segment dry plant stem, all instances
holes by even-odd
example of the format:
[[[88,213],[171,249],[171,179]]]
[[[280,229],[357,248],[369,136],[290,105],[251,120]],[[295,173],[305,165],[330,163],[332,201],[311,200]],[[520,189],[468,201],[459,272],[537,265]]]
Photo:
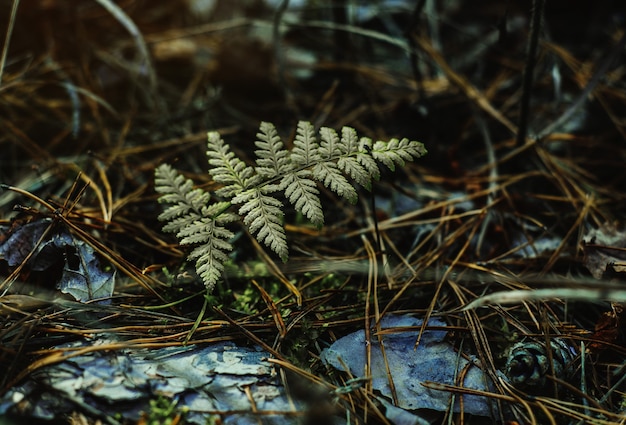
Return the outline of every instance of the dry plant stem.
[[[382,316],[380,313],[380,308],[378,298],[378,253],[364,235],[362,237],[369,260],[368,283],[368,300],[369,298],[370,288],[373,288],[373,295],[376,324],[377,337],[379,346],[382,354],[392,398],[393,402],[397,405],[398,401],[396,388],[388,361],[380,325],[380,320]],[[371,376],[371,369],[368,362],[366,376]],[[366,304],[366,321],[369,321],[367,306]],[[370,325],[367,324],[366,333],[368,333]],[[370,386],[365,386],[371,390]]]
[[[263,249],[256,239],[251,234],[249,238],[255,249],[267,267],[270,272],[292,293],[296,300],[296,302],[299,307],[302,306],[303,298],[301,293],[296,286],[291,283],[284,274],[276,263],[267,252],[265,249]]]
[[[256,336],[253,332],[247,329],[242,325],[237,322],[231,318],[219,308],[213,307],[214,311],[221,316],[231,325],[238,329],[247,337],[252,341],[260,346],[277,359],[285,361],[284,357],[277,351],[272,347],[266,343],[260,338]]]
[[[522,95],[520,101],[520,110],[518,126],[517,141],[517,145],[521,146],[525,143],[527,131],[530,102],[534,71],[536,60],[538,42],[541,29],[541,23],[544,11],[545,0],[533,0],[533,4],[531,14],[531,24],[526,61],[522,85]]]
[[[157,94],[157,78],[155,70],[151,60],[147,46],[143,37],[140,31],[135,24],[125,12],[116,4],[110,0],[94,0],[109,12],[130,34],[134,40],[138,51],[143,61],[143,65],[147,73],[150,90],[150,96],[155,97]],[[141,68],[136,71],[141,72]],[[156,103],[151,106],[156,106]]]
[[[486,203],[489,205],[493,204],[498,185],[497,184],[498,173],[495,153],[491,137],[486,123],[479,111],[475,111],[474,115],[485,145],[488,164],[490,168],[489,181],[488,187],[490,191],[487,195]],[[482,245],[491,220],[494,215],[493,208],[488,208],[479,233],[476,248],[476,254],[480,257]]]
[[[620,377],[611,388],[608,389],[608,390],[600,400],[599,403],[604,405],[608,400],[613,394],[613,393],[618,391],[618,390],[626,381],[626,361],[613,373],[613,377]]]
[[[60,82],[58,83],[67,93],[72,106],[71,123],[72,121],[71,131],[72,137],[76,139],[80,130],[81,117],[80,102],[78,95],[78,87],[72,83],[70,78],[60,65],[50,58],[46,58],[45,62],[54,72],[59,78]]]
[[[361,238],[368,253],[369,263],[368,261],[369,266],[367,284],[367,290],[365,303],[364,320],[364,325],[366,358],[365,369],[363,372],[365,377],[371,377],[371,350],[372,346],[371,339],[371,322],[370,301],[372,297],[372,293],[374,293],[374,299],[377,307],[376,293],[377,279],[377,260],[370,243],[363,234]],[[365,389],[369,393],[373,390],[372,381],[368,380],[365,385]],[[367,408],[370,404],[366,404],[364,411],[364,422],[367,422]],[[375,308],[375,313],[376,324],[379,321],[378,308]]]
[[[469,310],[490,305],[517,304],[529,301],[565,300],[590,301],[601,301],[605,300],[615,302],[626,303],[626,290],[616,288],[614,289],[605,285],[594,288],[555,288],[524,290],[511,290],[504,292],[498,292],[480,297],[461,308],[461,311]]]
[[[283,319],[279,309],[276,304],[271,297],[265,290],[255,279],[251,279],[251,282],[260,293],[271,314],[275,324],[278,332],[277,337],[280,341],[287,335],[287,330]]]
[[[498,111],[489,101],[486,97],[463,76],[455,72],[448,64],[441,54],[432,45],[429,41],[417,36],[416,41],[421,49],[430,56],[433,61],[439,66],[450,82],[460,88],[467,98],[476,104],[487,113],[507,128],[513,134],[517,134],[518,130],[516,125]]]
[[[285,12],[289,5],[289,0],[282,0],[275,12],[274,16],[272,34],[274,50],[274,54],[277,66],[277,77],[279,85],[290,98],[291,95],[286,80],[285,61],[284,52],[282,46],[282,42],[280,32],[280,24]]]
[[[419,100],[426,100],[426,94],[423,85],[423,76],[420,69],[418,61],[419,59],[417,53],[417,47],[414,34],[417,30],[419,25],[419,19],[422,13],[426,0],[418,0],[412,13],[410,22],[406,32],[407,42],[410,48],[409,55],[409,59],[414,78]]]
[[[471,336],[478,353],[478,357],[481,361],[483,370],[493,383],[498,390],[500,394],[504,394],[504,388],[500,383],[490,346],[479,317],[474,313],[464,312],[465,319]],[[454,281],[449,278],[448,283],[462,305],[466,303],[466,298],[460,286]],[[503,407],[498,400],[498,409],[502,415]]]
[[[19,7],[19,0],[13,0],[13,2],[10,16],[5,37],[5,41],[0,59],[0,87],[2,83],[3,72],[9,48],[11,38],[13,30],[18,7]]]
[[[608,72],[609,68],[615,61],[626,45],[626,30],[621,37],[604,60],[602,62],[577,98],[567,110],[538,134],[538,138],[542,139],[549,135],[561,126],[565,124],[588,99],[600,82],[601,78]]]
[[[342,31],[380,41],[397,47],[409,53],[411,49],[405,41],[374,30],[370,30],[351,25],[345,25],[324,21],[308,21],[302,22],[284,21],[285,24],[291,27],[310,28],[327,29],[329,30]],[[254,25],[265,26],[268,25],[262,21],[254,21]]]
[[[426,329],[429,320],[434,310],[438,300],[439,294],[443,286],[444,282],[446,282],[450,274],[465,253],[471,242],[478,228],[478,222],[475,220],[470,220],[461,227],[467,228],[471,226],[471,230],[463,246],[460,248],[458,253],[452,261],[437,284],[432,300],[424,316],[422,324],[414,345],[415,350],[418,346],[423,334]]]

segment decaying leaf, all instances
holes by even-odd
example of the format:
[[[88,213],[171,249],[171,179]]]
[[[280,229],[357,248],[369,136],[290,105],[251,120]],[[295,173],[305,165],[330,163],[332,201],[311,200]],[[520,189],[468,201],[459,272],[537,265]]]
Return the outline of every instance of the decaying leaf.
[[[449,392],[434,390],[421,384],[428,382],[443,384],[458,385],[468,388],[489,391],[491,386],[489,379],[483,371],[460,356],[449,342],[445,341],[446,330],[428,330],[424,332],[419,346],[414,350],[415,341],[422,320],[409,316],[386,315],[381,321],[381,328],[393,328],[397,332],[386,334],[383,338],[385,357],[377,340],[373,337],[371,343],[371,358],[370,369],[373,389],[380,392],[383,396],[391,398],[393,388],[397,398],[397,407],[408,410],[427,409],[447,412],[453,397]],[[344,370],[346,366],[354,377],[362,377],[365,370],[367,346],[363,329],[337,340],[330,348],[323,350],[321,357],[323,362],[339,370]],[[495,408],[487,398],[473,395],[464,395],[462,407],[457,396],[451,410],[458,413],[462,408],[465,413],[486,416],[490,416],[495,412]],[[430,326],[445,327],[446,323],[433,317],[429,322]],[[457,376],[466,368],[463,382],[457,382]],[[387,375],[386,359],[391,377]],[[390,383],[389,379],[393,379],[393,387]]]
[[[176,400],[179,406],[188,411],[185,424],[206,424],[211,414],[222,416],[219,423],[226,425],[255,425],[261,423],[280,425],[294,425],[300,423],[294,412],[302,411],[303,406],[288,397],[271,363],[267,361],[269,354],[257,347],[239,347],[231,342],[219,342],[200,347],[194,345],[153,349],[137,349],[115,350],[99,353],[88,352],[34,372],[21,384],[0,397],[0,416],[24,408],[19,415],[34,419],[53,420],[64,414],[87,407],[89,411],[103,417],[112,417],[119,413],[125,420],[135,422],[149,409],[149,402],[160,395]],[[88,343],[78,341],[67,344],[56,349],[80,349]],[[97,344],[115,346],[119,341],[102,339]]]
[[[612,309],[603,313],[598,319],[594,328],[594,332],[591,337],[592,341],[588,345],[589,349],[595,352],[601,351],[607,348],[612,344],[623,344],[626,336],[626,322],[624,318],[625,311],[623,306],[619,304],[613,304]]]
[[[46,271],[50,269],[56,264],[62,264],[61,276],[56,286],[59,290],[72,296],[78,301],[83,302],[96,299],[107,299],[112,295],[115,282],[115,270],[103,270],[99,260],[96,256],[94,250],[84,241],[74,238],[65,227],[55,225],[52,219],[46,218],[27,223],[13,226],[9,229],[0,230],[2,234],[0,249],[0,260],[6,261],[10,267],[16,267],[27,261],[26,266],[33,271]]]
[[[626,272],[626,231],[620,231],[613,223],[608,223],[598,229],[594,229],[588,232],[583,239],[584,245],[584,264],[594,277],[600,279],[604,276],[606,272],[613,273],[622,273]]]

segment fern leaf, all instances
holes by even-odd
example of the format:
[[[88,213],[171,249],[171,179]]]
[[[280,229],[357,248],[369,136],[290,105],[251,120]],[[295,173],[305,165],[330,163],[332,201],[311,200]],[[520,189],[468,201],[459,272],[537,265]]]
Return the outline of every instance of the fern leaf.
[[[324,221],[323,211],[316,182],[309,178],[312,173],[308,170],[302,170],[285,175],[280,184],[285,187],[285,194],[290,203],[294,205],[295,209],[308,218],[315,226],[320,227],[323,225]]]
[[[302,120],[297,126],[293,149],[286,149],[273,124],[265,122],[261,123],[255,144],[257,148],[255,167],[249,166],[233,153],[217,132],[208,132],[207,155],[211,177],[223,186],[215,192],[226,200],[209,204],[210,196],[164,163],[155,170],[155,188],[160,195],[159,202],[170,204],[158,217],[165,222],[163,231],[175,233],[182,245],[196,245],[187,258],[196,261],[196,269],[208,289],[212,289],[220,278],[232,247],[230,241],[235,234],[226,228],[226,224],[241,219],[255,237],[286,261],[288,256],[288,249],[283,221],[283,203],[271,194],[282,191],[290,203],[316,226],[323,226],[324,218],[317,181],[354,204],[357,199],[357,192],[346,176],[367,189],[371,189],[371,180],[380,178],[379,161],[392,170],[427,153],[422,143],[406,139],[373,142],[368,138],[358,138],[355,129],[343,126],[340,138],[335,130],[326,127],[320,128],[318,144],[313,125]],[[227,211],[232,204],[239,204],[238,216]]]
[[[195,221],[201,218],[201,216],[197,214],[193,213],[189,213],[189,214],[178,217],[174,219],[168,219],[167,223],[163,226],[162,231],[169,233],[177,233],[188,226],[192,225]],[[160,215],[158,220],[164,221]]]
[[[215,181],[225,186],[216,191],[216,195],[228,198],[250,187],[260,184],[261,180],[253,168],[247,165],[232,152],[229,150],[229,146],[225,144],[218,132],[208,132],[207,152],[208,162],[212,167],[209,172]]]
[[[322,182],[325,186],[329,188],[340,196],[343,197],[353,204],[357,202],[358,196],[356,190],[344,176],[339,169],[336,163],[329,161],[325,161],[315,165],[312,170],[314,178]]]
[[[285,148],[273,124],[266,122],[262,122],[260,126],[260,131],[257,135],[258,140],[254,143],[259,149],[255,151],[257,158],[256,162],[257,166],[255,170],[261,176],[265,178],[273,178],[284,173],[287,169],[289,165],[288,151]]]
[[[351,155],[359,151],[359,140],[355,129],[348,127],[343,126],[342,130],[341,145],[341,149],[344,154]]]
[[[227,202],[219,202],[208,206],[204,207],[202,211],[202,215],[176,233],[181,245],[188,245],[202,243],[209,241],[214,238],[220,238],[228,240],[235,235],[222,225],[235,221],[239,218],[233,213],[223,212],[231,204]]]
[[[160,193],[159,202],[161,203],[172,204],[157,217],[162,221],[170,221],[178,217],[185,217],[192,211],[199,217],[202,206],[206,204],[210,198],[209,194],[198,188],[194,189],[192,180],[186,179],[170,166],[165,163],[155,169],[155,190]],[[182,225],[190,219],[188,217],[184,220],[179,220],[176,222]],[[168,231],[176,232],[179,231],[175,227]]]
[[[234,221],[239,218],[234,214],[225,211],[231,204],[227,202],[218,202],[208,206],[209,194],[198,188],[194,189],[192,181],[185,178],[168,165],[164,164],[155,169],[155,190],[161,194],[159,202],[171,204],[163,213],[159,215],[159,219],[167,222],[163,227],[163,231],[175,233],[181,245],[193,245],[200,244],[188,256],[189,260],[197,259],[196,266],[197,271],[208,290],[212,290],[214,286],[219,279],[224,268],[224,263],[228,258],[226,252],[232,250],[232,245],[227,241],[235,235],[223,226],[227,223]]]
[[[208,291],[211,292],[216,284],[221,278],[224,269],[224,265],[229,258],[225,252],[231,250],[232,246],[228,243],[217,238],[212,238],[206,243],[198,246],[187,256],[191,260],[196,259],[196,271],[202,280]]]
[[[304,121],[300,121],[297,126],[293,149],[291,150],[290,157],[292,163],[299,167],[306,167],[311,165],[320,161],[319,145],[316,139],[313,125],[311,123]]]
[[[210,195],[199,188],[193,189],[193,183],[190,179],[186,179],[170,166],[167,164],[163,164],[155,169],[155,190],[163,195],[158,199],[162,203],[173,204],[180,208],[184,207],[198,211],[210,199]],[[175,213],[178,214],[183,214],[187,211],[182,210]]]
[[[375,142],[372,148],[372,157],[386,165],[390,170],[395,171],[395,165],[405,166],[405,161],[411,161],[424,155],[426,151],[422,143],[403,138],[402,140],[392,139],[388,142],[379,141]]]
[[[285,231],[282,222],[283,218],[282,203],[277,199],[264,193],[263,188],[253,188],[233,199],[233,204],[245,200],[238,213],[244,217],[243,222],[254,236],[280,256],[283,261],[286,261],[288,257],[288,249]]]
[[[232,251],[232,244],[228,241],[234,237],[234,233],[226,228],[224,224],[238,219],[237,215],[230,213],[223,213],[214,217],[209,217],[208,214],[196,221],[191,225],[180,231],[177,236],[180,240],[181,245],[199,244],[188,256],[189,260],[197,259],[196,264],[196,271],[201,278],[206,288],[210,291],[219,280],[224,269],[224,265],[228,258],[227,252]],[[216,211],[223,208],[227,203],[216,203],[204,209],[203,213],[212,212],[208,210],[214,209]]]
[[[337,162],[337,167],[345,173],[347,174],[359,184],[369,190],[371,189],[371,181],[370,174],[366,168],[359,162],[357,158],[348,156],[339,158]]]
[[[344,151],[340,142],[340,140],[335,130],[327,127],[321,127],[320,132],[321,140],[319,150],[320,155],[323,160],[331,160],[341,156]]]
[[[170,221],[182,216],[186,217],[192,209],[190,205],[186,203],[180,203],[171,205],[162,212],[158,217],[159,221]],[[159,200],[161,203],[165,202],[169,204],[171,201],[165,195],[159,198]]]
[[[372,157],[371,153],[372,147],[372,143],[371,139],[364,137],[360,139],[359,144],[358,150],[356,154],[356,159],[365,169],[369,175],[370,179],[379,180],[380,178],[380,171],[377,164],[376,160]]]

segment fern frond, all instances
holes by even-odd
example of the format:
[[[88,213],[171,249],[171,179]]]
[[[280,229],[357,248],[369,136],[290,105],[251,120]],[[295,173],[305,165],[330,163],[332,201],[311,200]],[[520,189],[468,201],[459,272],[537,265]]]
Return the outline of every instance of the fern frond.
[[[331,160],[336,158],[342,155],[345,151],[335,130],[327,127],[321,127],[320,132],[321,140],[319,148],[319,152],[322,160]]]
[[[371,156],[372,144],[372,140],[368,138],[362,137],[359,142],[358,152],[356,154],[356,159],[365,169],[368,173],[371,179],[378,181],[380,178],[380,171],[377,164],[375,159]]]
[[[314,178],[322,182],[325,186],[329,188],[340,196],[343,197],[351,203],[355,204],[358,198],[358,194],[354,188],[342,173],[335,162],[329,161],[321,162],[315,165],[312,170]]]
[[[295,209],[309,219],[311,223],[318,227],[322,226],[324,222],[323,210],[319,196],[319,192],[316,182],[309,178],[312,174],[309,170],[301,170],[299,171],[290,173],[281,180],[281,186],[285,187],[285,194],[290,203],[294,205]]]
[[[250,231],[256,238],[267,246],[280,256],[283,261],[286,261],[288,257],[288,249],[286,238],[285,230],[282,223],[283,219],[282,202],[264,192],[263,188],[254,188],[248,190],[242,194],[238,195],[237,199],[233,198],[233,204],[245,200],[243,204],[239,210],[239,214],[244,217],[243,221]]]
[[[307,167],[320,161],[319,145],[316,139],[313,125],[309,122],[301,121],[297,124],[296,135],[294,142],[294,146],[290,153],[290,160],[298,167]]]
[[[163,231],[169,233],[176,233],[178,238],[178,232],[187,227],[191,225],[202,217],[198,214],[194,213],[188,213],[188,214],[178,217],[174,219],[170,219],[162,228]],[[160,215],[159,220],[163,221]]]
[[[202,208],[202,216],[198,216],[194,221],[183,228],[177,234],[181,245],[188,245],[206,242],[214,238],[220,238],[228,240],[235,235],[223,226],[238,219],[237,215],[225,211],[231,204],[227,202],[219,202]]]
[[[349,176],[359,184],[369,190],[371,187],[371,179],[370,174],[367,169],[363,166],[355,156],[359,153],[359,142],[355,129],[348,127],[343,127],[340,148],[342,152],[342,156],[337,161],[337,165],[339,169]]]
[[[219,215],[211,217],[208,212],[223,210],[227,203],[221,202],[210,206],[204,209],[205,216],[178,234],[181,244],[195,244],[202,243],[193,250],[188,256],[189,260],[197,259],[196,264],[196,271],[201,278],[206,288],[211,291],[220,278],[224,269],[224,265],[228,259],[227,253],[234,249],[229,241],[234,237],[234,233],[223,226],[238,219],[237,215],[232,213],[224,212]]]
[[[193,189],[193,183],[190,179],[186,179],[167,164],[163,164],[155,169],[155,190],[161,194],[158,202],[163,203],[171,204],[158,218],[162,221],[170,221],[178,217],[184,217],[192,211],[199,217],[201,209],[209,200],[211,195],[198,188]],[[184,220],[177,220],[180,224],[184,224]],[[178,231],[175,227],[172,231]]]
[[[375,142],[372,148],[372,154],[373,158],[385,164],[390,170],[395,171],[395,165],[405,166],[405,161],[411,161],[424,155],[426,151],[422,143],[414,141],[409,141],[408,139],[404,138],[400,140],[394,138],[387,142],[379,141]]]
[[[161,195],[158,202],[172,204],[157,218],[167,222],[163,227],[163,231],[175,233],[181,245],[192,245],[201,244],[192,251],[187,258],[191,260],[197,258],[196,269],[207,289],[211,291],[221,275],[224,268],[224,263],[228,258],[226,252],[231,251],[233,246],[227,241],[235,235],[223,226],[227,223],[234,221],[239,218],[234,214],[225,211],[231,204],[227,202],[218,202],[207,206],[210,198],[209,194],[198,188],[193,189],[193,182],[185,178],[167,164],[163,164],[155,169],[155,190]]]
[[[370,174],[366,168],[359,162],[357,158],[349,156],[338,158],[337,167],[342,171],[347,174],[360,185],[369,190],[371,189],[371,181]]]
[[[262,122],[260,126],[260,131],[257,135],[258,140],[254,143],[259,149],[255,151],[257,158],[256,162],[257,166],[255,170],[261,176],[265,178],[273,178],[285,173],[289,166],[288,152],[285,148],[273,124],[266,122]]]
[[[342,130],[341,145],[341,149],[344,154],[351,155],[359,151],[359,140],[355,129],[348,127],[343,126]]]
[[[191,260],[196,259],[196,271],[202,280],[208,291],[211,292],[216,284],[220,279],[224,270],[224,265],[228,260],[228,255],[224,252],[232,250],[232,246],[228,243],[216,238],[214,238],[203,244],[198,246],[189,254],[188,259]]]
[[[208,204],[211,196],[164,163],[155,170],[155,188],[160,195],[159,202],[170,204],[158,217],[165,222],[163,231],[175,233],[181,245],[196,245],[187,258],[196,261],[196,269],[208,289],[212,289],[220,278],[232,247],[233,232],[226,228],[227,224],[241,219],[251,234],[286,261],[289,255],[284,224],[283,204],[273,193],[283,193],[295,209],[317,226],[323,226],[324,217],[317,180],[352,203],[357,201],[357,191],[346,175],[363,187],[371,189],[371,181],[380,179],[379,161],[392,170],[427,153],[422,143],[406,139],[374,142],[368,138],[359,139],[355,130],[349,127],[342,127],[340,138],[335,130],[325,127],[320,128],[318,142],[312,123],[301,121],[297,127],[292,150],[286,149],[273,124],[266,122],[261,123],[255,144],[257,148],[255,167],[248,165],[234,154],[216,131],[208,133],[207,152],[209,171],[215,182],[223,185],[215,193],[225,200]],[[233,205],[239,205],[238,215],[227,210]]]
[[[207,152],[208,162],[212,167],[209,172],[215,181],[225,186],[216,191],[216,195],[228,198],[233,196],[248,188],[259,184],[261,180],[252,167],[247,165],[233,153],[221,138],[218,132],[208,132]]]

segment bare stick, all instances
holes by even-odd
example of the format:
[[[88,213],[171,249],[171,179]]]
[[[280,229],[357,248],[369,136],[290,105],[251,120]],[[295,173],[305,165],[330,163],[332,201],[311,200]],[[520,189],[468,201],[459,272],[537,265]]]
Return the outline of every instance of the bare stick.
[[[8,25],[5,39],[5,43],[3,48],[2,55],[0,58],[0,85],[2,81],[3,72],[5,64],[11,37],[14,25],[16,15],[19,4],[19,0],[14,0],[12,5],[11,14]]]
[[[536,63],[536,55],[541,25],[541,21],[544,9],[545,0],[533,0],[532,14],[531,19],[530,36],[528,44],[527,56],[522,87],[522,94],[520,102],[520,112],[518,124],[517,145],[520,146],[525,143],[528,121],[532,85],[533,81],[533,74]]]

